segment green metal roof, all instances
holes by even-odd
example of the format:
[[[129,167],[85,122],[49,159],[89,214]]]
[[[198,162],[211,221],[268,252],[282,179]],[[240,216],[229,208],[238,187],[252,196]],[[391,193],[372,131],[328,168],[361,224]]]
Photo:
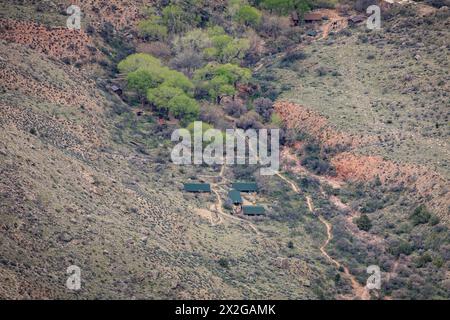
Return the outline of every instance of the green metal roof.
[[[258,190],[257,185],[255,182],[236,182],[232,184],[233,189],[236,189],[237,191],[244,192],[255,192]]]
[[[265,211],[264,207],[260,206],[243,206],[243,213],[246,215],[264,215]]]
[[[206,183],[185,183],[184,186],[185,191],[192,192],[211,192],[211,189],[210,184]]]
[[[231,199],[234,204],[242,204],[243,201],[239,191],[235,190],[230,190],[228,194],[229,198]]]

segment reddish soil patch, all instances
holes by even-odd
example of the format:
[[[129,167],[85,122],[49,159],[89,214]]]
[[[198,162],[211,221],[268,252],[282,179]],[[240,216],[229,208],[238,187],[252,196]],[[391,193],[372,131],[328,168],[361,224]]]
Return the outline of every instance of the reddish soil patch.
[[[274,106],[276,111],[281,117],[289,129],[297,129],[307,133],[319,140],[322,144],[330,147],[345,146],[353,148],[366,144],[373,141],[373,137],[358,137],[345,133],[339,131],[331,125],[325,117],[301,105],[285,101],[278,101]]]
[[[421,166],[403,163],[402,164],[389,161],[377,156],[364,156],[347,152],[336,155],[331,161],[336,170],[338,177],[345,180],[368,181],[375,179],[378,175],[382,183],[402,185],[417,195],[417,200],[426,202],[430,208],[439,215],[440,218],[447,222],[449,221],[448,209],[450,205],[450,192],[447,187],[448,183],[447,179],[439,174],[425,167]]]
[[[365,156],[354,153],[357,149],[371,142],[374,138],[370,136],[357,137],[340,132],[329,123],[326,118],[304,106],[284,101],[275,103],[275,109],[285,123],[288,128],[300,130],[316,138],[323,146],[334,147],[343,146],[347,147],[347,151],[338,153],[331,160],[331,164],[335,167],[337,175],[336,180],[347,181],[361,181],[366,182],[371,181],[378,176],[382,182],[394,186],[401,185],[408,189],[411,193],[416,195],[417,201],[425,203],[444,221],[448,223],[450,218],[448,211],[450,204],[450,192],[448,188],[448,179],[432,170],[422,166],[405,163],[397,163],[386,160],[378,156]]]
[[[137,22],[138,21],[143,18],[141,11],[145,6],[151,6],[153,1],[135,0],[81,0],[73,0],[66,3],[67,7],[72,4],[79,6],[83,14],[84,14],[94,27],[98,27],[105,23],[110,23],[116,30],[120,30],[128,28],[134,28]]]
[[[36,23],[25,21],[19,21],[7,19],[0,19],[0,39],[21,44],[27,45],[31,48],[52,57],[60,59],[69,59],[70,61],[87,62],[102,56],[102,54],[95,48],[91,38],[83,30],[72,30],[62,27],[54,27],[50,28]]]

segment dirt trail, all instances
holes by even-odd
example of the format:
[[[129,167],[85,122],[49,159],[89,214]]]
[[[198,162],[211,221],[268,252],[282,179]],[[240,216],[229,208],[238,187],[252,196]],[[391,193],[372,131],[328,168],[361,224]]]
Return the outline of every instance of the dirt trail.
[[[325,225],[327,233],[327,239],[320,248],[321,253],[332,263],[339,269],[342,269],[346,277],[350,280],[353,291],[355,297],[362,300],[370,300],[370,294],[367,288],[359,283],[356,279],[350,272],[348,268],[340,263],[334,259],[327,253],[326,248],[329,243],[333,238],[332,229],[332,225],[327,221],[319,214],[315,213],[313,201],[309,195],[306,195],[307,204],[310,212],[317,215],[320,221]],[[296,193],[300,193],[298,186],[292,181],[279,173],[277,173],[277,177],[278,176],[288,183],[291,187]]]
[[[291,186],[292,189],[297,193],[301,193],[300,190],[296,184],[278,172],[275,174],[282,179]]]
[[[307,204],[310,211],[311,212],[313,213],[314,212],[314,208],[311,197],[310,196],[306,196]]]

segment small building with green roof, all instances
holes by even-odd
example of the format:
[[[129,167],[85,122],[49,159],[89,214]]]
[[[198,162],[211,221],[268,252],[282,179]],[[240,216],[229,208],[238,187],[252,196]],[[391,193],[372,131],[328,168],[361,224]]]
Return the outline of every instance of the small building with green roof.
[[[244,206],[242,207],[243,213],[244,215],[251,216],[258,216],[263,215],[265,214],[265,210],[264,207],[260,206]]]
[[[243,203],[243,201],[241,195],[239,191],[232,189],[234,190],[229,191],[228,195],[230,199],[234,205],[239,205]]]
[[[211,192],[211,188],[209,183],[185,183],[184,186],[184,190],[188,192],[198,192],[196,193],[205,192]]]
[[[256,192],[258,191],[257,184],[254,182],[234,182],[236,183],[232,183],[232,188],[240,192]]]

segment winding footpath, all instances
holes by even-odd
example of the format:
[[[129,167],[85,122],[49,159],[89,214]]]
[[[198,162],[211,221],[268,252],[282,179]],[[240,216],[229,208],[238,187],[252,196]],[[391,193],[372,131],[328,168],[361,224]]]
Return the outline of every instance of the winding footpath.
[[[306,194],[306,199],[308,207],[310,212],[318,216],[319,221],[326,227],[327,238],[320,248],[320,251],[325,258],[332,263],[339,269],[343,270],[344,274],[349,280],[351,284],[354,296],[358,299],[363,300],[370,300],[370,294],[368,289],[364,286],[360,284],[357,280],[350,272],[348,268],[333,258],[327,253],[326,248],[330,242],[333,238],[332,229],[332,225],[325,219],[319,214],[315,213],[313,202],[310,196]],[[300,190],[296,184],[292,181],[283,175],[277,172],[277,176],[278,176],[290,185],[293,191],[300,194]]]

